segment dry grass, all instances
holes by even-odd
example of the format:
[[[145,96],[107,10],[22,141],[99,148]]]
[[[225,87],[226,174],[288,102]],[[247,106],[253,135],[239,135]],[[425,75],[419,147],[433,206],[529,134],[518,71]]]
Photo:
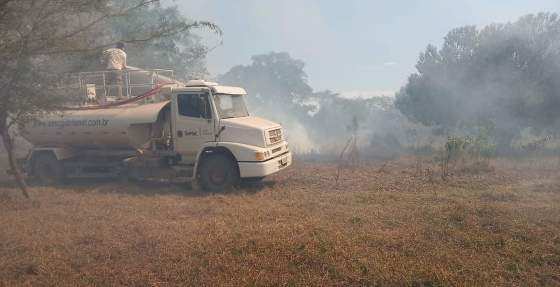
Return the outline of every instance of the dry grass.
[[[560,181],[554,170],[497,169],[493,174],[453,177],[447,182],[413,176],[414,166],[406,162],[390,163],[381,173],[378,166],[368,166],[356,171],[345,170],[338,187],[334,182],[336,166],[299,163],[288,171],[274,177],[261,188],[251,188],[226,194],[207,194],[157,183],[128,186],[110,182],[91,185],[77,183],[57,188],[33,188],[33,202],[21,200],[14,188],[0,187],[0,285],[93,286],[131,285],[136,286],[210,286],[223,285],[354,286],[388,285],[433,286],[560,285]]]

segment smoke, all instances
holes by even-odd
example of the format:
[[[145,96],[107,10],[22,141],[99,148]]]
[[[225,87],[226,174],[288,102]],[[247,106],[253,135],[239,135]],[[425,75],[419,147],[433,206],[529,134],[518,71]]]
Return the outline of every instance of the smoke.
[[[289,108],[267,104],[261,100],[258,109],[254,103],[249,104],[255,115],[268,118],[282,124],[291,147],[296,154],[309,158],[336,159],[344,148],[352,138],[356,137],[357,147],[362,158],[381,159],[393,158],[404,150],[407,140],[405,131],[407,126],[414,126],[401,114],[395,109],[392,98],[384,97],[357,98],[349,99],[329,91],[313,93],[296,102]]]
[[[254,56],[250,65],[234,67],[220,78],[220,82],[245,87],[253,97],[249,98],[250,105],[257,115],[276,120],[284,124],[287,134],[299,153],[335,154],[353,136],[359,136],[358,144],[363,153],[377,158],[400,152],[418,141],[421,132],[442,138],[452,134],[470,135],[484,132],[496,140],[499,146],[510,147],[517,135],[526,128],[535,128],[537,135],[545,131],[556,133],[560,125],[560,99],[558,95],[560,88],[560,18],[555,14],[528,15],[513,23],[495,24],[480,28],[471,26],[454,29],[448,33],[442,47],[429,46],[418,60],[417,73],[411,75],[407,83],[396,96],[396,103],[392,97],[364,97],[359,92],[338,94],[330,91],[316,91],[308,85],[303,61],[291,58],[288,53],[272,53]],[[410,120],[429,126],[435,129],[424,128]]]
[[[528,15],[513,23],[503,24],[495,24],[479,28],[472,26],[457,28],[448,33],[441,49],[430,45],[420,57],[417,66],[418,72],[410,77],[408,82],[397,97],[397,105],[406,115],[427,125],[439,125],[451,133],[475,134],[482,129],[488,131],[497,142],[501,150],[508,151],[525,129],[535,129],[535,134],[546,133],[556,134],[560,123],[560,117],[557,112],[560,107],[558,78],[560,74],[560,19],[557,14],[543,13],[537,15]]]
[[[366,97],[362,96],[349,97],[347,93],[340,94],[330,91],[316,91],[308,84],[303,61],[291,58],[288,53],[271,53],[254,56],[250,65],[233,67],[230,71],[219,77],[218,82],[225,84],[245,87],[249,93],[248,102],[252,114],[273,120],[282,124],[293,151],[301,155],[317,155],[334,158],[341,152],[350,139],[355,138],[362,156],[385,158],[400,152],[406,139],[403,127],[411,124],[394,108],[393,97],[381,96],[388,93],[370,94]]]
[[[284,120],[280,121],[284,128],[288,141],[290,145],[290,149],[297,154],[307,154],[315,152],[318,146],[318,144],[313,141],[309,135],[305,126],[294,118],[290,116],[279,117]]]
[[[318,145],[312,138],[308,131],[308,129],[294,113],[290,113],[289,109],[282,109],[281,107],[261,104],[257,106],[253,103],[256,101],[251,99],[252,95],[249,95],[248,105],[251,115],[268,119],[276,122],[282,125],[284,130],[284,133],[288,141],[292,151],[298,154],[306,154],[315,152],[318,146]]]

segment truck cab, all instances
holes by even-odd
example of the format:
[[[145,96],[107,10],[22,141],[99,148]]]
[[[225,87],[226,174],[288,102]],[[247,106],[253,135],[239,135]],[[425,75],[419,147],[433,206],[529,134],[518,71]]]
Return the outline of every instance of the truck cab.
[[[203,188],[210,190],[220,190],[235,183],[241,179],[252,180],[258,180],[277,172],[289,166],[292,161],[292,156],[282,128],[279,124],[257,117],[250,115],[245,102],[246,93],[244,89],[236,87],[221,86],[216,83],[201,81],[190,81],[183,87],[174,87],[171,92],[171,123],[173,138],[173,149],[180,157],[180,165],[194,166],[199,181]]]

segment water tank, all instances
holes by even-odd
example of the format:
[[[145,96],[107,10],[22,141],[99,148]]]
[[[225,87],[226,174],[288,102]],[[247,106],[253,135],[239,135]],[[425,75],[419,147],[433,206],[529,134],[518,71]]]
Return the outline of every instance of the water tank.
[[[38,119],[27,124],[22,131],[22,136],[37,147],[91,148],[96,149],[134,149],[141,148],[148,144],[152,138],[161,134],[161,129],[168,128],[170,101],[151,104],[120,106],[102,109],[61,111]]]

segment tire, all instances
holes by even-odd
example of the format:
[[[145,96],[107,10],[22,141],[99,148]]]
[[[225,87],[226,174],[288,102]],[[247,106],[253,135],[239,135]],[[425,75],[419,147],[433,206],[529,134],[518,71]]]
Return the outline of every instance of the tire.
[[[41,153],[33,157],[33,174],[38,183],[42,185],[53,185],[60,184],[63,180],[64,176],[64,172],[63,167],[61,162],[57,160],[55,156],[51,153]]]
[[[221,192],[229,190],[239,183],[239,172],[237,166],[231,158],[222,154],[213,154],[204,158],[199,169],[199,179],[201,187],[206,191],[213,192]]]

